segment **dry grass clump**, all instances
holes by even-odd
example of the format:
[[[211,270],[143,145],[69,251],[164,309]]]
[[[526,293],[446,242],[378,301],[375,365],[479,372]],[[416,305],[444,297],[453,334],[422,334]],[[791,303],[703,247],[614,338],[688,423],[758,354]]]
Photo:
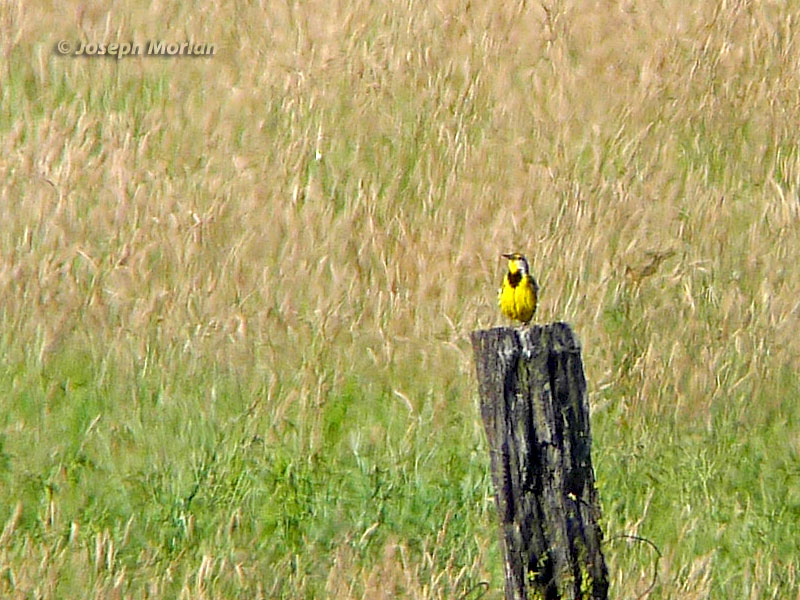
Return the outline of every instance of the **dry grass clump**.
[[[486,464],[474,398],[468,331],[501,323],[494,301],[502,250],[527,252],[542,285],[541,321],[568,320],[581,336],[593,401],[598,474],[610,529],[655,537],[664,554],[654,597],[763,596],[796,592],[792,542],[766,523],[778,505],[785,524],[798,522],[796,482],[798,359],[800,182],[798,53],[791,7],[779,2],[660,3],[554,1],[483,4],[451,0],[432,4],[410,1],[216,4],[203,11],[191,6],[73,3],[59,9],[8,2],[0,10],[3,62],[0,68],[0,339],[4,359],[0,473],[6,478],[7,532],[0,539],[0,590],[9,595],[53,597],[93,588],[98,596],[227,597],[245,592],[267,596],[454,597],[497,571]],[[217,44],[213,58],[62,58],[51,51],[58,40],[107,42],[189,39]],[[651,558],[610,545],[616,596],[628,597],[648,586]],[[744,551],[755,539],[734,530],[768,527],[770,541]],[[769,455],[770,439],[786,444]],[[445,515],[465,516],[448,528]]]

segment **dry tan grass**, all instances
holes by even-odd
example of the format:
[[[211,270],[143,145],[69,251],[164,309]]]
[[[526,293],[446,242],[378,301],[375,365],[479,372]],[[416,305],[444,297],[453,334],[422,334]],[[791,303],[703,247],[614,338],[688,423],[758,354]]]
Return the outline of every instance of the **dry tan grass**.
[[[37,368],[77,351],[114,366],[120,383],[150,370],[167,383],[175,369],[191,374],[213,365],[229,370],[253,391],[269,380],[269,394],[253,403],[275,423],[268,435],[280,437],[290,417],[319,421],[319,408],[353,382],[365,390],[388,390],[400,410],[417,413],[432,402],[435,422],[455,410],[475,417],[468,331],[501,323],[494,301],[502,251],[526,251],[542,284],[541,321],[568,320],[581,336],[596,410],[619,404],[630,421],[655,416],[711,424],[713,408],[725,403],[744,420],[751,419],[749,398],[781,408],[768,389],[781,368],[797,364],[800,274],[797,122],[800,115],[800,52],[792,40],[797,15],[781,2],[655,3],[565,1],[498,3],[404,1],[214,4],[206,12],[192,6],[74,3],[59,8],[10,2],[0,8],[3,48],[0,154],[0,312],[7,360]],[[405,562],[402,541],[393,541],[378,566],[353,565],[344,546],[327,581],[331,595],[375,597],[386,580],[413,598],[441,598],[446,588],[414,578],[422,567]],[[218,44],[213,58],[104,60],[58,57],[50,50],[61,39],[103,41],[191,38]],[[710,555],[686,566],[664,561],[662,597],[708,597]],[[53,558],[29,547],[14,563],[25,566],[16,585],[31,590],[51,559],[103,566],[89,548],[70,556],[65,545]],[[204,597],[203,582],[215,570],[236,570],[209,557],[186,582],[183,597]],[[614,579],[621,598],[641,589],[646,573]],[[97,597],[114,597],[115,573],[99,579]],[[321,438],[311,435],[306,443],[310,452]]]

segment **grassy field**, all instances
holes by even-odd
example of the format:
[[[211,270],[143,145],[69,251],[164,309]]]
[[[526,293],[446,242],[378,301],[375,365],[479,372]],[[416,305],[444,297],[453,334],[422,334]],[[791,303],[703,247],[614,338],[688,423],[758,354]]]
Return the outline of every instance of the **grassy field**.
[[[582,339],[592,409],[593,449],[614,598],[636,598],[657,578],[648,598],[800,598],[800,53],[797,2],[562,1],[477,3],[468,0],[193,3],[113,3],[24,3],[0,3],[0,596],[6,598],[328,598],[501,599],[503,579],[486,445],[479,415],[469,331],[503,324],[494,301],[505,251],[527,252],[543,289],[538,321],[568,320]],[[57,41],[102,43],[192,40],[217,46],[213,57],[60,57]],[[618,534],[645,536],[659,548],[628,542]]]

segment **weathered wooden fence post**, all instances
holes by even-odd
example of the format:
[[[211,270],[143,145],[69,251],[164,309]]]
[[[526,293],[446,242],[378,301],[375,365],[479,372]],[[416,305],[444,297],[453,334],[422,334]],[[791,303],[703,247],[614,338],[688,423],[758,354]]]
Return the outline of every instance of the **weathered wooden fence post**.
[[[542,326],[534,325],[526,329],[497,328],[472,332],[471,338],[476,362],[482,416],[490,448],[491,465],[505,558],[506,600],[607,599],[608,573],[601,550],[602,532],[598,524],[600,513],[591,460],[591,444],[588,402],[579,342],[567,323],[553,323]]]

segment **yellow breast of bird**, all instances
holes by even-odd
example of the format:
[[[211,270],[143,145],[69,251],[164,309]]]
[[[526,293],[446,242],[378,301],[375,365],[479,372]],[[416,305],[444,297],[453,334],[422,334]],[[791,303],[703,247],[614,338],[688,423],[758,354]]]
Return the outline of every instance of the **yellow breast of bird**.
[[[499,303],[502,313],[507,317],[524,322],[528,322],[531,319],[536,308],[537,300],[535,288],[529,276],[525,275],[518,282],[509,282],[507,274],[502,285],[499,296]]]

